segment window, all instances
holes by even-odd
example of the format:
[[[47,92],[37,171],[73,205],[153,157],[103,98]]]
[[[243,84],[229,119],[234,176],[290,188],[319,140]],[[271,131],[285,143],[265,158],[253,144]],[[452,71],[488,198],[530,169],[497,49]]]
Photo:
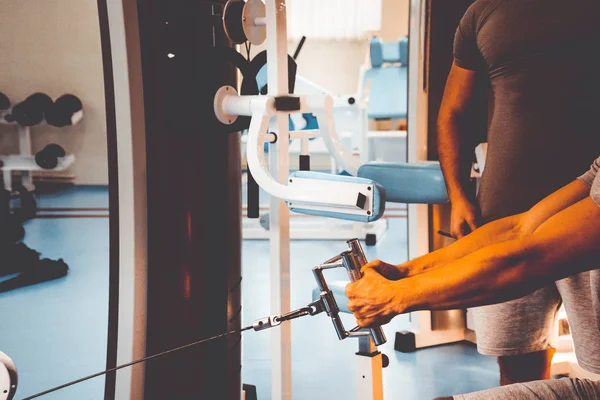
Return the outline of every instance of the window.
[[[288,16],[288,39],[297,40],[304,36],[310,39],[339,40],[361,39],[370,36],[370,33],[380,31],[381,27],[381,17],[382,9],[381,0],[287,0]]]

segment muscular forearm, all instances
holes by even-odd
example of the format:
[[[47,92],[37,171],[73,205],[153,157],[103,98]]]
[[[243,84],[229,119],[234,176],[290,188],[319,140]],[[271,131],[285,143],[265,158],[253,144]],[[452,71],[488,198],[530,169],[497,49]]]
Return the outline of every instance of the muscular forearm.
[[[536,261],[541,256],[535,249],[526,247],[523,240],[512,241],[486,247],[476,252],[444,266],[413,277],[394,282],[396,293],[399,313],[421,310],[440,310],[473,307],[501,302],[520,297],[545,284],[545,280],[533,280],[534,276],[540,275]]]
[[[398,267],[402,275],[408,277],[424,273],[430,270],[442,267],[484,247],[495,244],[524,237],[526,233],[521,228],[521,221],[523,214],[507,217],[487,224],[468,235],[450,245],[438,250],[400,265]]]
[[[472,144],[464,136],[460,134],[461,114],[454,111],[442,110],[438,122],[438,149],[440,165],[442,170],[451,202],[466,201],[468,197],[465,189],[467,185],[469,177],[470,165],[468,154],[472,152],[473,148]]]
[[[589,188],[579,180],[576,180],[545,198],[527,212],[491,222],[479,228],[470,234],[448,246],[419,258],[410,261],[404,264],[397,266],[402,276],[413,276],[437,268],[444,266],[486,246],[530,236],[549,218],[589,196]]]
[[[401,312],[424,309],[434,310],[473,307],[505,301],[523,296],[554,281],[597,267],[597,261],[600,256],[600,231],[598,223],[600,219],[600,208],[588,197],[550,217],[531,234],[524,238],[505,242],[486,247],[447,265],[413,277],[394,282],[399,308],[405,308]]]
[[[410,311],[456,309],[474,307],[502,302],[526,295],[553,282],[597,267],[597,261],[600,257],[600,207],[588,196],[551,216],[524,238],[506,241],[488,246],[448,264],[408,278],[392,281],[379,274],[375,268],[364,267],[363,278],[349,285],[346,290],[349,299],[348,306],[356,316],[360,326],[384,324],[396,315]],[[541,210],[546,214],[549,210],[542,206]],[[575,198],[573,194],[566,193],[566,197]],[[553,199],[560,200],[560,196]]]

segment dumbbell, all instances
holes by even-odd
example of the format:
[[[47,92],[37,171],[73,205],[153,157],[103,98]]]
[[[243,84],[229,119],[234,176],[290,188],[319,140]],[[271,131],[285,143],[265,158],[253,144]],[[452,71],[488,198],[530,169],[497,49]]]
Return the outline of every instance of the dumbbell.
[[[62,147],[56,144],[49,144],[40,151],[36,153],[35,158],[36,164],[42,168],[47,169],[54,169],[58,164],[58,158],[64,157],[66,153]]]
[[[76,113],[82,110],[83,106],[81,100],[76,96],[69,94],[65,94],[58,98],[50,107],[45,117],[48,124],[58,127],[73,125],[73,118]]]
[[[32,126],[42,122],[48,109],[52,106],[53,102],[49,96],[43,93],[38,92],[31,95],[22,102],[15,105],[12,109],[10,115],[6,115],[5,119],[10,122],[16,122],[23,126]]]
[[[0,111],[6,110],[10,108],[11,104],[9,99],[4,93],[0,92]]]

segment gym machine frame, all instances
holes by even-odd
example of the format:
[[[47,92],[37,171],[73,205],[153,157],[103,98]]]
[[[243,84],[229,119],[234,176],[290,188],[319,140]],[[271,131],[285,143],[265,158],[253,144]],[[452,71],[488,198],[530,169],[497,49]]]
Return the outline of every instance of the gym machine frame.
[[[321,93],[333,97],[333,116],[340,139],[349,139],[352,156],[360,159],[363,164],[368,161],[369,147],[368,127],[366,110],[367,106],[368,87],[364,90],[360,90],[356,96],[338,96],[300,76],[296,76],[296,93],[307,95],[314,93]],[[376,221],[367,223],[291,214],[290,219],[290,239],[297,240],[345,240],[350,237],[356,237],[367,241],[367,245],[374,245],[380,238],[384,236],[388,228],[388,221],[386,217]],[[318,130],[302,130],[290,133],[290,138],[294,139],[289,146],[290,155],[310,156],[314,153],[329,155],[331,174],[338,174],[338,164],[321,138]],[[268,227],[262,221],[263,216],[260,221],[255,219],[243,218],[243,239],[269,239]],[[387,217],[393,210],[397,215],[402,209],[398,208],[394,209],[387,208]],[[337,125],[339,121],[344,122],[345,130]],[[242,143],[247,142],[247,136],[242,136]]]
[[[356,175],[360,162],[348,152],[337,136],[333,119],[333,98],[327,95],[293,96],[289,94],[288,71],[286,0],[266,0],[266,19],[259,16],[253,21],[245,21],[244,29],[254,21],[258,27],[266,25],[268,75],[268,94],[264,96],[238,96],[235,88],[224,86],[215,94],[214,105],[216,117],[224,124],[233,124],[238,116],[252,116],[248,131],[247,148],[248,165],[257,183],[270,194],[271,311],[276,315],[290,315],[290,220],[288,206],[301,204],[302,208],[329,211],[341,210],[345,213],[360,216],[369,216],[373,213],[374,189],[365,184],[342,182],[322,182],[312,179],[297,178],[289,179],[289,140],[295,135],[307,143],[309,138],[308,132],[290,132],[288,122],[291,113],[313,113],[319,122],[320,137],[324,140],[332,156],[352,175]],[[291,333],[289,324],[285,324],[271,334],[271,398],[288,400],[292,398],[291,343]],[[364,378],[359,381],[359,399],[382,399],[381,356],[377,353],[373,343],[366,344],[363,339],[358,353],[369,354],[369,359],[361,367],[361,376],[370,377],[369,382],[366,386]],[[314,270],[321,290],[327,293],[328,289],[322,278],[322,267]],[[339,262],[344,256],[326,263],[326,267],[342,266]],[[270,147],[267,161],[262,150],[266,141]],[[250,7],[254,2],[258,8],[261,2],[248,1],[245,7]],[[362,265],[367,264],[360,249]],[[356,331],[348,334],[354,336],[359,335]],[[375,342],[381,344],[381,338],[376,338]],[[273,142],[275,131],[278,140]]]
[[[347,332],[339,315],[340,311],[333,293],[329,288],[324,275],[324,271],[336,268],[345,268],[352,283],[362,278],[361,268],[368,263],[358,239],[347,240],[349,248],[338,255],[313,268],[313,273],[320,292],[319,299],[305,307],[280,315],[274,315],[255,321],[253,327],[256,332],[278,326],[283,322],[305,316],[312,316],[325,312],[331,319],[339,339],[343,340],[347,338],[357,338],[359,343],[357,355],[356,386],[356,399],[363,400],[383,400],[383,392],[382,369],[389,364],[389,358],[377,350],[377,346],[385,344],[387,340],[381,327],[377,326],[368,329],[356,327]]]

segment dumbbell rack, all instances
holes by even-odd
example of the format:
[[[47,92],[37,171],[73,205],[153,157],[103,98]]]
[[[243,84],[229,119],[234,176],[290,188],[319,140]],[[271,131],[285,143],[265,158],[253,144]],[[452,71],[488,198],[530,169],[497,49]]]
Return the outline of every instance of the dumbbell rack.
[[[0,111],[0,124],[17,126],[19,138],[19,154],[9,155],[0,155],[0,160],[3,164],[0,169],[3,173],[4,185],[5,190],[13,193],[12,176],[13,171],[21,171],[21,182],[24,188],[30,191],[35,190],[32,176],[34,171],[52,172],[65,170],[74,164],[76,157],[72,154],[68,154],[64,157],[58,158],[58,165],[52,169],[45,169],[40,167],[35,160],[35,156],[32,152],[31,135],[31,128],[27,126],[22,126],[15,122],[8,122],[4,119],[4,115],[10,113],[10,109],[6,111]],[[73,119],[73,126],[83,118],[83,112],[78,112]]]

